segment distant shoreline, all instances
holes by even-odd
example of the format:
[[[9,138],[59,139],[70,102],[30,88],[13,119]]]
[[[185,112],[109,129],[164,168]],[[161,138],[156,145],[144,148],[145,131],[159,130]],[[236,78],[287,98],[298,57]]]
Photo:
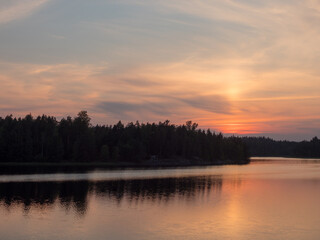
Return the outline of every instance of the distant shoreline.
[[[211,166],[234,165],[243,165],[248,164],[251,162],[241,163],[237,163],[230,161],[223,161],[214,163],[210,162],[195,163],[189,162],[167,162],[162,162],[157,163],[151,162],[143,162],[139,163],[125,162],[44,162],[0,162],[0,167],[40,167],[89,167],[100,168],[98,167],[105,168],[142,168],[163,167],[186,167],[207,166]]]
[[[306,157],[300,157],[284,156],[280,156],[276,157],[274,156],[270,156],[266,157],[266,156],[261,157],[257,156],[250,157],[250,160],[253,161],[269,161],[278,160],[279,161],[284,160],[282,161],[290,160],[294,161],[295,160],[311,160],[309,161],[316,160],[320,160],[320,158],[314,157],[316,158]]]
[[[71,162],[73,161],[67,162],[0,162],[0,167],[72,167],[105,168],[141,168],[176,167],[191,167],[212,166],[235,165],[244,165],[249,164],[252,162],[261,161],[286,160],[320,160],[319,158],[288,157],[279,156],[277,157],[265,157],[253,156],[255,157],[250,157],[249,161],[243,163],[235,162],[231,160],[227,161],[218,161],[214,163],[210,162],[191,162],[185,159],[178,159],[178,162],[171,162],[171,159],[157,162],[150,162],[150,161],[138,163],[128,162]]]

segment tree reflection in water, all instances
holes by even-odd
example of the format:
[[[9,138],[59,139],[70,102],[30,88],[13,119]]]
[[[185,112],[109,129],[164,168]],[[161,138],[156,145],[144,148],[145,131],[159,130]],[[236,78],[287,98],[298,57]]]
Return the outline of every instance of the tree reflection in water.
[[[177,198],[191,201],[200,196],[208,196],[214,192],[214,194],[220,194],[223,181],[221,176],[205,176],[201,177],[166,178],[150,179],[119,180],[105,181],[99,181],[95,182],[87,181],[46,182],[18,182],[0,183],[0,207],[5,208],[8,210],[13,207],[23,207],[26,215],[31,208],[44,209],[49,209],[58,203],[67,213],[72,209],[80,216],[85,214],[87,209],[90,196],[94,196],[103,200],[115,202],[118,204],[125,200],[129,203],[136,203],[148,201],[150,203],[167,203]]]

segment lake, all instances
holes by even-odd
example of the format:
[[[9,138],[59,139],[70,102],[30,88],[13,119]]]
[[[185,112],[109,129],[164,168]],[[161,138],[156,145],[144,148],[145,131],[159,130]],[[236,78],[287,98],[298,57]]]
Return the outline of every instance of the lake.
[[[28,174],[8,174],[3,170],[0,175],[0,240],[57,239],[71,240],[88,239],[92,240],[105,239],[167,239],[241,239],[245,240],[284,239],[320,240],[320,160],[310,159],[254,158],[250,165],[240,165],[159,169],[136,170],[132,169],[120,170],[111,170],[97,169],[86,172],[52,173],[53,172]]]

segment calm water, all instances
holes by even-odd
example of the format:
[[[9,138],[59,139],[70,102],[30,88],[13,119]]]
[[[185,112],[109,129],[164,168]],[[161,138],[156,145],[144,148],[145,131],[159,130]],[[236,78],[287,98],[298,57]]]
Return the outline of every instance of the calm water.
[[[320,239],[320,160],[284,159],[273,158],[266,161],[260,158],[245,166],[228,166],[149,170],[97,170],[86,173],[61,173],[0,175],[0,240],[57,239],[129,239],[184,239],[255,239],[297,239],[301,240]]]

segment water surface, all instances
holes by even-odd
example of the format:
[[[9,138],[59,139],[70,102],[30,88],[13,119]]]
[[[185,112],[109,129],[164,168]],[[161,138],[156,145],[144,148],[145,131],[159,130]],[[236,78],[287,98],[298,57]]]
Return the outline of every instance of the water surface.
[[[131,239],[268,239],[320,239],[320,161],[312,159],[284,159],[276,158],[264,159],[258,158],[249,165],[239,166],[223,166],[143,170],[96,170],[78,173],[68,173],[4,174],[0,175],[0,239],[16,240],[23,239]]]

